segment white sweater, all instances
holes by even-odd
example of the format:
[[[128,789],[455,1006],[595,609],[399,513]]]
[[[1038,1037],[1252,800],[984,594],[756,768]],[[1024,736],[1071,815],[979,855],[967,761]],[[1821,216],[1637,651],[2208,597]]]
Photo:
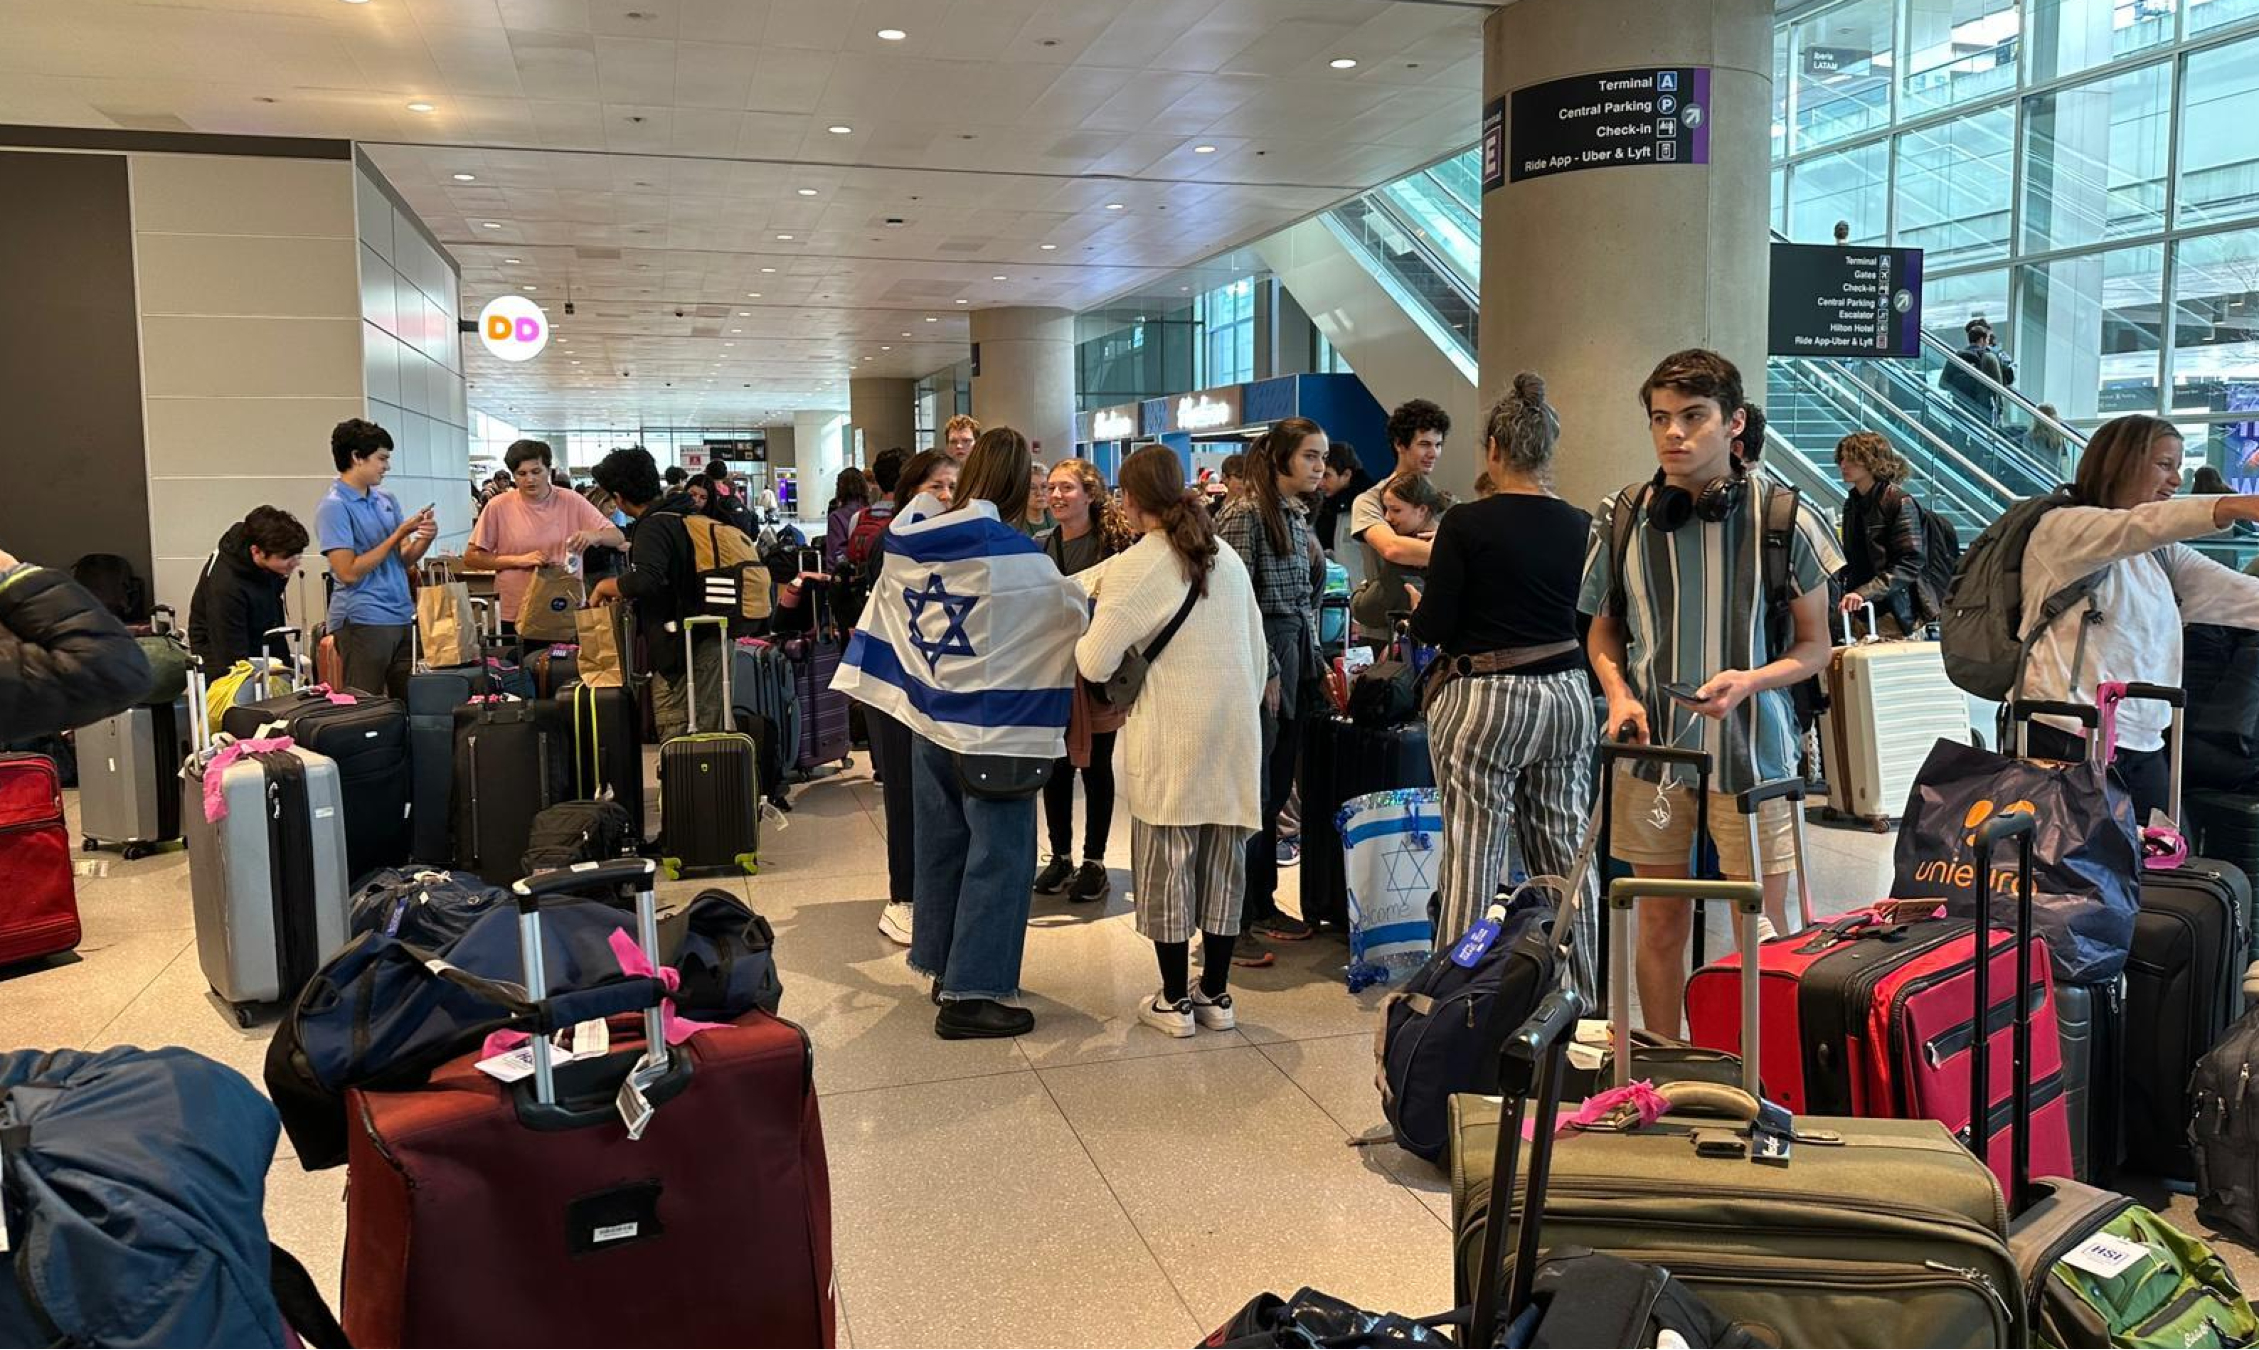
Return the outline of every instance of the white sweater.
[[[2178,687],[2183,683],[2183,623],[2259,627],[2259,580],[2226,568],[2180,542],[2219,532],[2213,518],[2216,497],[2177,497],[2128,508],[2060,507],[2046,514],[2033,530],[2024,557],[2022,591],[2025,614],[2035,617],[2048,596],[2083,575],[2107,567],[2093,594],[2103,619],[2091,626],[2074,687],[2072,668],[2086,607],[2083,601],[2065,612],[2033,647],[2020,690],[2022,698],[2093,704],[2099,681],[2144,682]],[[2116,722],[2119,747],[2139,751],[2162,749],[2171,709],[2149,700],[2123,703]],[[2041,718],[2075,735],[2084,730],[2061,719]]]
[[[1186,620],[1151,667],[1117,740],[1117,781],[1133,818],[1154,825],[1228,825],[1251,831],[1260,828],[1261,707],[1268,657],[1259,610],[1245,566],[1233,549],[1219,548],[1206,596],[1195,602]],[[1163,534],[1149,532],[1138,543],[1072,578],[1088,589],[1097,601],[1090,626],[1075,648],[1081,675],[1100,682],[1116,672],[1127,649],[1145,647],[1173,617],[1187,594],[1179,559]]]

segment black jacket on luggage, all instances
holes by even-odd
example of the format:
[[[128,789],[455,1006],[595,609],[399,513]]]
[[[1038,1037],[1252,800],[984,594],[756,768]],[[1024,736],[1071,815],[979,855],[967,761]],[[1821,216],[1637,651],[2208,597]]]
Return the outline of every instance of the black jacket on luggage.
[[[1914,633],[1922,618],[1924,604],[1920,592],[1925,560],[1925,538],[1921,505],[1896,484],[1879,484],[1872,493],[1848,492],[1841,516],[1841,538],[1846,560],[1840,579],[1845,591],[1855,593],[1898,620],[1902,632]]]
[[[227,671],[234,663],[259,653],[287,660],[288,646],[278,638],[262,645],[263,634],[287,623],[285,604],[286,578],[259,566],[252,558],[245,528],[240,522],[226,532],[199,579],[191,601],[188,629],[189,644],[213,679]]]
[[[62,572],[26,565],[0,577],[0,741],[14,741],[85,725],[133,706],[145,697],[154,679],[148,659],[128,629],[83,588]]]

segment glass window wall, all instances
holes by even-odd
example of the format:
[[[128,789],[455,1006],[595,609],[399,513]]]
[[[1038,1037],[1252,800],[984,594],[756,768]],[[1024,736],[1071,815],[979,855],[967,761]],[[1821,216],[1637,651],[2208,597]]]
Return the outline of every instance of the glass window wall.
[[[2171,409],[2177,412],[2249,412],[2259,419],[2259,228],[2183,239],[2175,248]]]
[[[1788,29],[1785,123],[1791,152],[1852,138],[1888,125],[1892,116],[1891,101],[1896,68],[1893,38],[1895,19],[1893,0],[1853,0],[1792,22]]]
[[[1880,243],[1889,237],[1889,144],[1880,141],[1859,148],[1815,156],[1793,164],[1787,185],[1786,236],[1796,242],[1825,242],[1831,239],[1837,221],[1849,221],[1853,243]]]
[[[2175,39],[2176,0],[2026,0],[2025,48],[2029,55],[2027,76],[2031,83],[2045,83],[2149,51]]]
[[[2023,247],[2032,252],[2078,247],[2155,232],[2164,225],[2166,171],[2173,71],[2169,63],[2154,64],[2028,100],[2025,106]]]
[[[2008,253],[2014,173],[2015,112],[2013,106],[2004,104],[1948,121],[1932,123],[1898,137],[1896,243],[1926,249],[1926,267],[1933,269],[2002,258]]]
[[[1908,16],[1906,75],[1902,87],[1900,117],[1905,118],[2006,93],[2015,87],[2023,14],[2018,0],[1925,0],[1911,6]]]
[[[2159,408],[2164,248],[2151,246],[2066,257],[2018,268],[2019,305],[2010,355],[2017,367],[2017,386],[2028,398],[2053,404],[2071,419],[2114,416],[2125,412],[2154,412]]]
[[[2186,61],[2184,108],[2179,160],[2178,223],[2183,226],[2198,226],[2259,216],[2259,118],[2259,37],[2191,54]]]

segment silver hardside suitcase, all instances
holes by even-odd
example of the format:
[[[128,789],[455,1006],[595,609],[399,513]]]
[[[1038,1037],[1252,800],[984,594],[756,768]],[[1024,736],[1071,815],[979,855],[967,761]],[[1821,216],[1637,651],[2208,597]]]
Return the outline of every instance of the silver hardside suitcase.
[[[213,992],[232,1006],[240,1024],[251,1024],[248,1005],[292,999],[322,961],[348,938],[348,872],[340,775],[334,759],[298,747],[238,757],[217,772],[226,814],[216,823],[206,820],[206,782],[214,754],[199,716],[196,737],[199,747],[181,771],[181,817],[189,858],[192,903],[200,965]],[[191,676],[191,709],[202,708],[202,679]]]
[[[182,838],[176,778],[189,748],[189,712],[185,700],[171,704],[135,706],[79,729],[75,734],[80,774],[80,822],[83,848],[88,852],[115,847],[129,860],[149,855],[161,843]]]

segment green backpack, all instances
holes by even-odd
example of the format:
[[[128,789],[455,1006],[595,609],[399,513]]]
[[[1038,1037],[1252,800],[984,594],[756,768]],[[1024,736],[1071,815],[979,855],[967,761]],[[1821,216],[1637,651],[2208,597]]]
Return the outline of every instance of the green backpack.
[[[2041,1344],[2066,1347],[2219,1347],[2248,1345],[2259,1336],[2259,1319],[2225,1262],[2205,1243],[2178,1230],[2146,1207],[2130,1205],[2053,1263],[2037,1300],[2041,1315],[2035,1331]],[[2095,1271],[2115,1267],[2117,1273],[2104,1277]],[[2140,1252],[2127,1264],[2123,1258],[2136,1248]]]

